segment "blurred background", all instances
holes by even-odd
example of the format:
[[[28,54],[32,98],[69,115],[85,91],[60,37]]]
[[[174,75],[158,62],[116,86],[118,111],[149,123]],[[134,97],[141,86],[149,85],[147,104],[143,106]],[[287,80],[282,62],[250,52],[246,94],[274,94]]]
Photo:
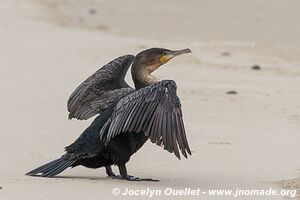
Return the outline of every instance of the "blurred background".
[[[177,41],[184,41],[195,45],[199,43],[214,41],[245,41],[254,42],[256,49],[252,49],[252,53],[269,53],[273,56],[282,56],[288,59],[298,59],[300,53],[298,48],[300,31],[298,23],[299,13],[299,2],[295,0],[284,1],[280,0],[245,1],[229,0],[222,1],[210,0],[194,0],[184,1],[176,0],[154,1],[141,0],[137,1],[133,0],[125,2],[121,1],[89,0],[84,1],[80,0],[39,0],[41,4],[45,9],[43,14],[37,14],[36,17],[44,17],[52,22],[62,26],[100,31],[126,36]]]

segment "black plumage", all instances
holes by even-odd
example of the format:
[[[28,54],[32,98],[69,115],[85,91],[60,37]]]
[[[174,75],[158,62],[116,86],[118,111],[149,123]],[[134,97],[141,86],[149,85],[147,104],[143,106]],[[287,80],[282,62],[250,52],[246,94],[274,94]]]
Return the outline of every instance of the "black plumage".
[[[137,91],[130,94],[121,99],[114,108],[114,111],[108,121],[105,123],[100,132],[100,139],[106,143],[107,143],[113,138],[120,134],[127,132],[134,132],[139,133],[141,132],[153,142],[164,146],[165,149],[172,153],[175,148],[175,155],[180,159],[180,155],[178,152],[178,145],[184,157],[187,157],[186,152],[191,153],[186,139],[183,125],[181,109],[180,110],[181,105],[176,93],[176,83],[171,80],[164,80],[152,85],[142,88]],[[177,128],[172,129],[172,125]],[[145,120],[148,116],[149,120]]]
[[[191,52],[187,49],[177,51],[173,51],[165,49],[153,48],[139,53],[136,57],[129,55],[122,56],[112,61],[100,69],[78,86],[69,98],[68,103],[69,118],[86,119],[98,114],[92,123],[80,136],[74,143],[66,147],[66,153],[60,158],[46,164],[27,173],[27,175],[49,177],[55,176],[70,167],[74,167],[81,165],[90,168],[94,168],[105,167],[107,175],[116,178],[131,180],[153,180],[151,179],[141,179],[127,175],[126,164],[132,155],[140,149],[148,139],[171,153],[174,153],[180,160],[180,153],[187,158],[187,154],[191,154],[186,135],[184,126],[180,101],[176,93],[177,89],[176,83],[172,80],[165,80],[159,81],[151,73],[171,59],[176,56]],[[132,76],[136,89],[131,88],[124,80],[127,71],[132,63]],[[114,164],[119,166],[120,176],[116,176],[110,166]]]
[[[124,80],[126,73],[128,69],[132,63],[135,57],[132,55],[126,55],[117,58],[105,65],[88,78],[82,83],[78,86],[68,99],[67,106],[69,113],[69,119],[76,118],[80,120],[87,119],[97,114],[101,114],[101,112],[109,107],[112,107],[120,99],[118,98],[124,96],[133,91],[134,91]]]

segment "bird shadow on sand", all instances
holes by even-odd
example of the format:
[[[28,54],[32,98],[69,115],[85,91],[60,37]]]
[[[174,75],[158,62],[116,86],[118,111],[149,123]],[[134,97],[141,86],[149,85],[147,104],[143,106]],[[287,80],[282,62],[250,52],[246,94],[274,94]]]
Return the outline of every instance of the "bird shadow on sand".
[[[101,177],[87,176],[56,176],[52,178],[58,179],[62,179],[69,180],[67,179],[73,180],[71,179],[86,180],[112,180],[111,178],[107,177],[103,176],[105,177]]]
[[[55,178],[53,179],[70,180],[83,180],[100,181],[116,181],[133,182],[159,182],[159,179],[158,181],[156,180],[151,181],[150,178],[144,178],[144,180],[136,181],[129,181],[120,179],[116,179],[108,177],[100,177],[84,176],[57,176],[52,178]]]
[[[223,179],[223,177],[188,177],[190,178],[182,177],[168,177],[164,176],[160,177],[156,176],[155,179],[159,179],[159,182],[145,181],[131,181],[115,179],[105,176],[100,176],[102,177],[96,176],[79,176],[69,175],[65,175],[63,176],[59,176],[51,177],[50,179],[60,182],[63,181],[63,182],[68,181],[79,181],[90,182],[94,184],[99,182],[100,183],[112,183],[117,182],[122,185],[125,186],[129,184],[140,185],[140,186],[151,187],[160,187],[165,188],[169,187],[176,188],[199,188],[203,190],[211,189],[212,188],[217,187],[221,187],[225,185],[226,185],[226,179]],[[145,177],[141,177],[139,178],[143,178]]]
[[[192,183],[188,181],[191,181],[191,179],[185,180],[187,179],[182,179],[178,178],[174,179],[175,178],[160,177],[162,178],[155,177],[155,179],[159,179],[159,181],[129,181],[125,180],[115,179],[105,176],[101,177],[87,176],[56,176],[51,178],[61,180],[78,180],[97,181],[106,181],[104,182],[110,181],[115,182],[115,181],[127,183],[153,183],[158,184],[162,186],[166,185],[167,186],[179,186],[183,184],[187,186],[192,186],[194,181],[196,182],[196,180],[192,181]],[[139,178],[143,178],[145,177],[141,177]]]

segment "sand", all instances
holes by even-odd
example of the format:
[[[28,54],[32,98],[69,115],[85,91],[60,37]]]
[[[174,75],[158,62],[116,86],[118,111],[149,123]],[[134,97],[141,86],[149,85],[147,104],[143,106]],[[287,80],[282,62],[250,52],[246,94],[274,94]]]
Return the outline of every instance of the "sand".
[[[300,161],[298,157],[300,149],[299,143],[300,135],[300,61],[299,16],[300,3],[295,0],[283,1],[279,0],[241,1],[227,0],[222,2],[205,0],[177,1],[113,1],[89,0],[85,1],[73,0],[11,0],[0,2],[0,72],[1,106],[0,118],[1,122],[0,159],[0,199],[10,200],[27,199],[118,199],[122,197],[112,195],[112,189],[117,186],[122,192],[126,189],[164,189],[169,187],[173,189],[195,188],[205,192],[211,189],[264,189],[275,188],[279,190],[284,188],[297,189],[300,183],[299,177]],[[180,161],[174,156],[149,142],[128,163],[129,174],[160,179],[160,183],[119,181],[107,178],[104,169],[93,170],[80,167],[66,171],[58,177],[49,179],[23,176],[28,171],[63,154],[63,147],[73,142],[92,121],[67,120],[66,102],[72,90],[88,76],[104,64],[118,56],[129,53],[135,54],[144,49],[156,46],[172,49],[191,48],[194,53],[173,60],[156,72],[160,78],[176,80],[178,87],[178,94],[181,98],[188,137],[194,156]],[[235,199],[231,196],[225,197],[203,195],[199,196],[182,196],[187,199]],[[283,196],[247,196],[239,199],[283,199]],[[163,196],[153,196],[152,199],[178,199],[178,196]],[[251,70],[253,65],[259,65],[262,70]],[[122,196],[129,199],[142,197]],[[225,94],[234,90],[237,94]],[[131,85],[130,74],[127,79]]]

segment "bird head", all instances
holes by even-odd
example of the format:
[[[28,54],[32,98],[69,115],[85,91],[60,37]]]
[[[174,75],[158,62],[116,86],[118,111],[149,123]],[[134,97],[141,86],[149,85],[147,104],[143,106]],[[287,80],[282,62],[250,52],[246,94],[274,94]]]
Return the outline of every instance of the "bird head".
[[[151,48],[146,50],[145,50],[136,55],[136,57],[134,63],[138,63],[139,64],[135,66],[141,67],[149,73],[151,73],[162,65],[166,63],[173,58],[184,54],[191,53],[191,49],[173,50],[166,49],[160,48]],[[133,68],[135,67],[133,64]]]
[[[159,81],[159,79],[151,74],[151,73],[157,69],[162,65],[166,63],[173,58],[177,56],[189,53],[191,53],[191,49],[175,50],[171,50],[160,48],[152,48],[143,51],[136,55],[136,56],[132,65],[131,70],[132,76],[136,89],[137,89],[151,85]]]

